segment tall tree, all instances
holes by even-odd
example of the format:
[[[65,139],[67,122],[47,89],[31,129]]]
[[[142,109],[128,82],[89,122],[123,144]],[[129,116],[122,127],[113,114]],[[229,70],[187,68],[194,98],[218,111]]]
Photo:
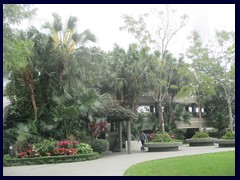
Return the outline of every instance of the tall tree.
[[[86,30],[81,33],[77,33],[76,29],[78,20],[75,16],[70,16],[65,27],[66,28],[64,28],[61,17],[56,13],[53,13],[54,20],[53,20],[52,24],[48,22],[43,26],[44,28],[49,29],[51,34],[50,34],[52,41],[53,46],[55,47],[56,58],[57,60],[56,64],[57,78],[60,85],[63,79],[64,69],[67,64],[70,63],[73,57],[73,53],[76,49],[77,47],[81,47],[85,45],[88,41],[95,42],[96,40],[95,34],[94,36],[89,29]]]
[[[21,20],[34,16],[36,9],[31,10],[29,5],[16,5],[18,4],[13,5],[5,4],[3,7],[3,29],[4,33],[3,40],[4,44],[3,59],[4,72],[5,76],[10,75],[15,71],[21,72],[23,80],[29,93],[34,111],[35,116],[35,120],[37,120],[37,107],[35,99],[34,86],[34,79],[33,74],[34,68],[32,62],[32,54],[33,42],[27,39],[25,32],[15,30],[11,28],[11,25],[16,24],[20,24]]]
[[[205,73],[210,77],[218,84],[220,84],[224,91],[226,102],[228,109],[229,123],[229,127],[232,131],[233,130],[234,120],[232,111],[235,99],[235,33],[233,32],[221,31],[216,31],[216,33],[215,40],[211,46],[211,54],[210,52],[211,58],[206,62],[205,67]]]
[[[168,119],[170,127],[173,122],[173,116],[174,116],[173,112],[175,104],[174,101],[175,98],[181,89],[182,87],[188,85],[191,81],[191,77],[190,79],[192,73],[189,69],[189,64],[184,62],[184,56],[182,55],[178,60],[176,63],[175,69],[173,70],[173,74],[172,78],[170,82],[170,86],[168,92],[169,96],[171,96],[169,111],[169,115]]]
[[[172,66],[170,69],[166,67],[167,62],[166,57],[168,46],[170,42],[173,38],[179,31],[181,29],[186,25],[188,18],[185,14],[180,16],[180,21],[176,20],[179,16],[174,13],[177,12],[172,10],[166,5],[166,9],[162,11],[156,11],[157,19],[158,17],[157,25],[154,33],[149,33],[146,23],[146,19],[149,15],[140,16],[140,18],[136,20],[130,16],[124,16],[126,26],[125,27],[128,31],[134,35],[135,39],[137,39],[143,49],[142,44],[146,45],[151,44],[157,49],[159,53],[158,60],[159,61],[158,66],[160,70],[157,72],[152,72],[156,74],[156,78],[155,82],[159,81],[158,83],[154,83],[155,85],[154,92],[152,93],[153,97],[158,104],[159,114],[159,129],[165,132],[163,116],[162,105],[163,101],[167,94],[168,90],[170,86],[170,82],[172,77],[173,70]]]
[[[188,50],[187,51],[187,57],[192,60],[191,64],[190,69],[192,72],[191,76],[192,82],[182,87],[179,93],[178,92],[178,97],[186,96],[188,95],[192,95],[196,97],[197,104],[198,108],[199,122],[199,131],[202,131],[202,117],[203,99],[205,95],[210,94],[214,94],[214,83],[211,78],[207,76],[204,72],[205,67],[204,65],[209,59],[209,49],[203,45],[201,38],[201,37],[198,32],[194,31],[190,37],[188,38],[191,40],[191,44]]]

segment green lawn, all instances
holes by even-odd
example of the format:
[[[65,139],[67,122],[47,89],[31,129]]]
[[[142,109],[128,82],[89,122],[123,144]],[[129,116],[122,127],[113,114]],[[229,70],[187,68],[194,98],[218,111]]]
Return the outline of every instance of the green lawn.
[[[235,176],[235,151],[229,151],[227,152],[212,153],[197,155],[185,156],[173,158],[169,158],[160,160],[154,160],[148,161],[134,165],[129,168],[125,171],[124,176]]]

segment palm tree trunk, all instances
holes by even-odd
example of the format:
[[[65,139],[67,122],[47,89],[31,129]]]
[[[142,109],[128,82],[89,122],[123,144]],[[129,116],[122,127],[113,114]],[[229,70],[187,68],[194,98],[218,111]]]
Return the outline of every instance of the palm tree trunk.
[[[29,94],[30,95],[33,108],[34,109],[35,121],[37,121],[37,107],[35,99],[34,89],[33,76],[32,71],[27,68],[23,70],[23,78],[28,90]]]
[[[37,107],[34,95],[32,92],[30,96],[31,96],[31,99],[34,111],[35,119],[36,122],[37,118]]]
[[[59,83],[60,85],[63,79],[64,64],[63,63],[61,59],[58,61],[57,70],[57,72],[58,80]]]

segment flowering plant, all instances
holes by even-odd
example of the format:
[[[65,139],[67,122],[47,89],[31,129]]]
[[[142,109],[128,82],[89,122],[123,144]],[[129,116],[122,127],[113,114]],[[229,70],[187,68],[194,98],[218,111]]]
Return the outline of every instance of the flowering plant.
[[[157,133],[147,133],[146,136],[147,134],[148,141],[152,141],[157,135]]]
[[[93,122],[90,124],[90,132],[92,136],[96,138],[98,137],[103,133],[109,132],[108,131],[108,127],[107,129],[108,125],[108,122],[106,121],[100,121],[99,123]]]
[[[58,141],[57,146],[60,148],[76,148],[77,145],[81,143],[80,142],[72,140],[64,140],[59,142]]]
[[[21,158],[25,158],[27,154],[26,152],[20,152],[19,154],[18,152],[18,157]]]
[[[55,155],[76,155],[77,153],[77,149],[73,148],[68,149],[66,148],[57,148],[53,150]]]

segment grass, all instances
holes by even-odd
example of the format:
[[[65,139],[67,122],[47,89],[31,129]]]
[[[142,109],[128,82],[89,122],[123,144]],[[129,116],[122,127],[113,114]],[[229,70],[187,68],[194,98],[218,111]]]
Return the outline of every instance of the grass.
[[[163,159],[159,160],[154,160],[148,161],[134,165],[129,168],[125,171],[124,176],[235,176],[235,151],[229,151],[225,152],[211,153],[206,154],[196,155],[184,156],[180,157]]]

